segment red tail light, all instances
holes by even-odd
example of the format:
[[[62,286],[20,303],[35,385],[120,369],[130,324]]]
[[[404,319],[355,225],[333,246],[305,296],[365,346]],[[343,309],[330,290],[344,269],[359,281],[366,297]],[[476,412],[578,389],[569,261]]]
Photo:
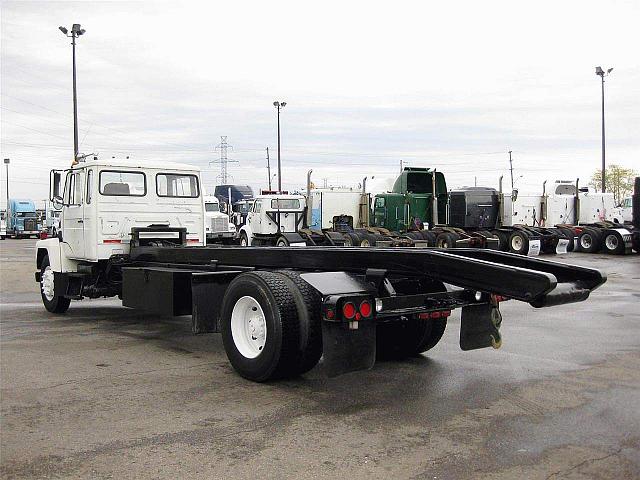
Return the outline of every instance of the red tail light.
[[[366,300],[360,304],[360,306],[359,310],[362,316],[366,318],[370,316],[372,312],[372,306],[370,302]]]
[[[355,306],[352,302],[348,302],[343,305],[342,311],[343,315],[346,319],[353,319],[356,315],[357,311]]]

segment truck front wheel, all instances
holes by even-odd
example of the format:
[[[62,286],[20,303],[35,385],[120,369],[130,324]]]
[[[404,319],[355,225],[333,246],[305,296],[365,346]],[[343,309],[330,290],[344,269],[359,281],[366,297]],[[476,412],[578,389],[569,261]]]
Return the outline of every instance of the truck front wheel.
[[[245,232],[241,232],[240,237],[240,245],[244,247],[250,246],[249,245],[249,241],[246,233]]]
[[[301,316],[296,296],[295,286],[287,276],[271,272],[258,271],[239,275],[230,284],[223,300],[221,315],[222,321],[221,330],[224,347],[228,358],[233,367],[242,377],[259,382],[298,375],[308,368],[310,362],[306,361],[309,345],[304,333],[313,330],[301,323],[309,320],[309,316]]]
[[[71,299],[62,296],[56,295],[55,286],[54,273],[50,266],[48,255],[44,256],[41,266],[41,274],[40,287],[43,304],[48,312],[60,314],[66,312],[70,305]]]

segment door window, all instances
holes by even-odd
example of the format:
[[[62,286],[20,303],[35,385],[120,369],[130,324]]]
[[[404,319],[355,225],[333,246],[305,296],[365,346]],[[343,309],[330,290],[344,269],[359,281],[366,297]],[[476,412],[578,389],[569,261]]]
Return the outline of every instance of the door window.
[[[262,202],[260,201],[256,201],[254,205],[254,212],[256,213],[260,213],[261,209],[261,206]]]
[[[385,204],[385,199],[382,197],[377,197],[375,200],[375,208],[384,208]]]
[[[69,172],[66,178],[64,196],[64,203],[69,206],[80,206],[82,202],[82,182],[80,177],[81,173],[79,172]]]
[[[89,170],[87,174],[87,180],[86,185],[87,183],[85,202],[87,204],[91,204],[92,197],[93,179],[93,171]]]

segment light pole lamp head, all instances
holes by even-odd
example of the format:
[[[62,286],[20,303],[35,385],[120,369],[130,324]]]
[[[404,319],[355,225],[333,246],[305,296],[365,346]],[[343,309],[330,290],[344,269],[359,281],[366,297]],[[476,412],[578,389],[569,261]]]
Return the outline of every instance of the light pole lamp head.
[[[285,103],[284,101],[280,103],[280,105],[283,109],[286,105],[286,101]]]
[[[603,76],[604,74],[604,73],[603,69],[599,66],[598,65],[595,69],[595,71],[596,75]]]
[[[10,163],[10,159],[9,158],[5,158],[4,160],[4,164],[8,164]]]
[[[67,28],[66,28],[62,26],[60,26],[59,29],[63,34],[67,35],[68,33],[68,32]]]
[[[613,68],[614,67],[610,68],[607,70],[607,74],[610,74],[613,69]]]
[[[281,104],[277,101],[274,101],[273,103],[274,107],[278,108],[280,105]]]

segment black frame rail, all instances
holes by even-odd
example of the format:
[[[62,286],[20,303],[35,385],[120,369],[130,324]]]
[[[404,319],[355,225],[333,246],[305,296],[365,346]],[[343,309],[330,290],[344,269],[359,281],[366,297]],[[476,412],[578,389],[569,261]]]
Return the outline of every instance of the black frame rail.
[[[197,265],[247,267],[258,269],[291,269],[307,271],[343,271],[365,274],[367,269],[381,269],[391,275],[408,276],[426,276],[439,281],[460,287],[499,295],[527,302],[536,308],[582,301],[588,298],[590,293],[606,281],[606,276],[598,270],[501,252],[479,249],[457,249],[444,251],[439,249],[387,248],[364,249],[345,247],[171,247],[136,246],[131,248],[130,260],[139,265],[146,262],[186,267]]]

